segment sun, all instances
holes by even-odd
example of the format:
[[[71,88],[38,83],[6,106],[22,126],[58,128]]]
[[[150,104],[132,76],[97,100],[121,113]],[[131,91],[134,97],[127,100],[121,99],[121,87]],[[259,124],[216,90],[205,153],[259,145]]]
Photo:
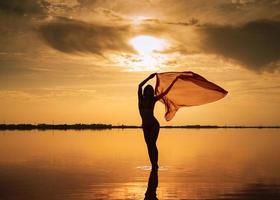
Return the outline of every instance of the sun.
[[[164,53],[163,51],[169,48],[169,44],[167,40],[162,38],[158,38],[153,36],[147,35],[139,35],[132,38],[128,41],[131,46],[136,50],[136,54],[130,55],[130,56],[127,60],[127,64],[130,66],[133,71],[151,71],[158,70],[163,67],[166,62],[168,61],[170,56]]]
[[[141,36],[137,36],[131,39],[129,42],[133,47],[139,54],[144,55],[150,54],[154,52],[159,52],[164,50],[167,46],[167,44],[165,40],[156,38],[156,37],[145,35],[139,35]]]

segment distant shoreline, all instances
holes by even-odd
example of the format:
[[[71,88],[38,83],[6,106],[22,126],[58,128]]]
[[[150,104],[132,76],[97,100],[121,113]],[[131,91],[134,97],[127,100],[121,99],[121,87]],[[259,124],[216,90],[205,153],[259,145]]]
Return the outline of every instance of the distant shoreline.
[[[121,125],[101,124],[0,124],[0,130],[43,130],[41,131],[48,130],[93,130],[112,129],[134,129],[141,128],[141,126],[133,125]],[[161,126],[161,128],[168,128],[172,129],[176,128],[187,129],[216,129],[220,128],[239,129],[249,128],[256,129],[261,129],[265,128],[266,129],[271,128],[275,129],[276,128],[280,128],[280,124],[279,126],[251,126],[229,125],[224,126],[216,125],[182,125],[180,126]]]

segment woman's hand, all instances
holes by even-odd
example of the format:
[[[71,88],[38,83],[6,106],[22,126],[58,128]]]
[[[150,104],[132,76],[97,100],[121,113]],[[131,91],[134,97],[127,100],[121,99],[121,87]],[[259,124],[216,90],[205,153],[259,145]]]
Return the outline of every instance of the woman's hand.
[[[144,80],[139,84],[139,87],[141,87],[145,84],[157,74],[155,73],[154,73],[150,75]]]
[[[152,73],[151,76],[150,74],[148,78],[151,79],[156,75],[156,73]]]

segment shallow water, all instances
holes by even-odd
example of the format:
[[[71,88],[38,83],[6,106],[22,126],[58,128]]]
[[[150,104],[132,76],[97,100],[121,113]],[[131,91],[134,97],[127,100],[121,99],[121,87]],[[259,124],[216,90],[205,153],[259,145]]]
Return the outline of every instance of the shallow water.
[[[144,199],[150,173],[149,162],[141,129],[131,129],[119,130],[115,129],[102,131],[8,131],[0,132],[0,199],[6,200],[15,199],[44,199],[48,200],[57,199],[81,200],[88,199]],[[159,156],[159,163],[157,195],[158,199],[280,199],[280,147],[280,129],[162,129],[158,140]],[[152,176],[149,186],[156,186],[152,184],[157,176]]]

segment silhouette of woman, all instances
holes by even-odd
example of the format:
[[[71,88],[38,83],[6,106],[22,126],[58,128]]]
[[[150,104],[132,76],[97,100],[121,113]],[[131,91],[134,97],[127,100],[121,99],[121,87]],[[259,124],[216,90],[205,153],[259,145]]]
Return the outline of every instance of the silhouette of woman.
[[[139,110],[142,120],[142,126],[144,134],[145,141],[147,145],[149,157],[152,167],[153,171],[158,169],[158,150],[156,144],[157,139],[159,133],[160,125],[158,121],[154,116],[154,109],[155,103],[168,93],[176,81],[177,81],[178,77],[177,77],[163,93],[157,96],[154,95],[154,89],[151,85],[147,85],[144,89],[144,93],[142,95],[142,87],[151,79],[157,74],[153,73],[139,84],[138,91],[138,106]]]

